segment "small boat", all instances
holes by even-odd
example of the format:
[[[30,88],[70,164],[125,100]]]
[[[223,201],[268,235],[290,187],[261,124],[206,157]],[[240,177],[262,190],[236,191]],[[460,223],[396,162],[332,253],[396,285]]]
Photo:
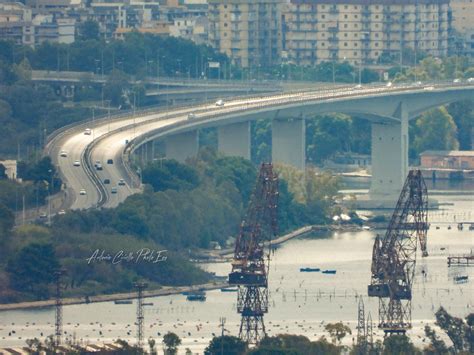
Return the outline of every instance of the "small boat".
[[[469,227],[469,230],[474,230],[474,223],[471,223]]]
[[[467,275],[465,276],[458,276],[454,277],[454,281],[457,283],[464,283],[468,282],[468,277]]]
[[[313,268],[308,267],[304,268],[300,268],[300,272],[318,272],[322,270],[319,268]]]
[[[238,288],[236,287],[224,287],[219,290],[222,292],[237,292],[238,290]]]
[[[115,300],[114,303],[118,305],[131,304],[134,302],[131,300]]]
[[[198,292],[190,293],[188,294],[186,299],[189,301],[204,301],[206,300],[206,296],[205,292],[199,291]]]
[[[324,274],[336,274],[336,270],[325,270],[321,272]]]

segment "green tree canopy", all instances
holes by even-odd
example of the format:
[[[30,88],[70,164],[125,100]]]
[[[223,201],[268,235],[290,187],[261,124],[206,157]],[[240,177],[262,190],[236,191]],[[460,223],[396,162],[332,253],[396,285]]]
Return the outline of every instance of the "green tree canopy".
[[[247,349],[247,343],[243,341],[237,337],[233,336],[228,336],[224,335],[219,337],[213,337],[209,344],[206,348],[204,352],[205,355],[218,355],[222,354],[231,355],[241,355],[246,353]]]
[[[148,164],[143,171],[143,182],[151,185],[155,191],[164,191],[169,189],[178,190],[189,190],[198,186],[199,182],[199,177],[196,170],[173,159],[165,159]]]
[[[351,329],[346,325],[341,322],[336,322],[338,323],[330,323],[326,324],[325,329],[329,333],[332,340],[335,345],[337,343],[336,342],[340,344],[342,340],[346,335],[351,334]]]
[[[59,268],[59,263],[52,244],[44,244],[32,243],[23,248],[9,260],[7,267],[12,285],[16,290],[30,292],[40,299],[47,298],[49,295],[48,285],[54,280],[54,271]]]
[[[459,101],[448,105],[447,110],[453,118],[456,125],[458,129],[457,132],[457,138],[459,142],[459,148],[462,150],[470,150],[474,142],[472,142],[472,131],[474,128],[474,100],[467,100],[463,101]]]
[[[417,349],[406,335],[392,335],[385,338],[383,344],[383,355],[415,355],[422,353]]]
[[[80,26],[79,27],[79,39],[84,41],[89,40],[98,40],[99,38],[99,25],[96,21],[92,20],[87,20],[83,22],[82,22]]]
[[[165,347],[166,354],[173,355],[177,353],[177,350],[182,341],[179,337],[179,336],[174,333],[170,332],[166,333],[163,338],[163,343]]]
[[[459,148],[459,144],[456,137],[457,135],[457,127],[452,117],[443,106],[429,111],[423,114],[416,122],[416,131],[413,146],[418,154],[427,150],[454,150]]]

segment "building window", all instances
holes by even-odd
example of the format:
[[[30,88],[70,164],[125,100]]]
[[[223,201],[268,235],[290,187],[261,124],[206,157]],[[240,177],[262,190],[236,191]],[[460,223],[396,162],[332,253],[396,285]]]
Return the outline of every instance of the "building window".
[[[358,15],[357,14],[353,16],[355,17],[353,18],[358,19]]]
[[[348,28],[348,24],[344,24],[344,28]]]
[[[379,45],[379,43],[377,41],[375,44],[375,47],[378,47]]]
[[[345,13],[344,18],[347,19],[348,17],[347,13],[346,15]]]
[[[356,28],[358,28],[358,24],[357,23],[353,26]]]
[[[375,18],[378,19],[379,19],[379,15],[376,15]]]
[[[348,43],[346,42],[344,42],[344,47],[347,47],[348,45]]]
[[[356,56],[357,56],[357,52],[353,52],[353,55]]]
[[[321,16],[322,19],[325,19],[325,15],[323,13]]]
[[[344,33],[344,37],[347,37],[349,35],[346,33]]]
[[[224,23],[224,27],[227,27],[229,25],[226,23]]]
[[[358,45],[358,43],[354,43],[354,46],[357,47]]]

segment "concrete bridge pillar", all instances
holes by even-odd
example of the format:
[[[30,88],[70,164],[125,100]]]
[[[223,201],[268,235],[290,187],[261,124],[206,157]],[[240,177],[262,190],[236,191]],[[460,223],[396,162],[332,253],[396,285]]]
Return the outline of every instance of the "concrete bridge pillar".
[[[251,150],[250,152],[251,145],[250,122],[248,121],[218,127],[218,151],[228,156],[238,156],[250,160],[251,156]]]
[[[272,161],[275,163],[282,163],[290,165],[302,170],[305,170],[305,151],[306,147],[305,140],[305,120],[300,118],[295,119],[281,120],[272,120]]]
[[[400,103],[396,117],[400,121],[387,124],[375,123],[372,124],[372,177],[370,191],[370,198],[373,200],[393,200],[395,203],[408,173],[408,147],[409,143],[408,128],[408,111],[405,103]]]
[[[174,159],[180,162],[184,163],[186,159],[197,155],[198,151],[198,132],[195,130],[189,132],[172,135],[165,138],[166,152],[166,157],[169,159]]]
[[[148,141],[147,143],[143,144],[141,148],[142,150],[142,160],[146,163],[150,163],[153,161],[154,155],[154,141]]]

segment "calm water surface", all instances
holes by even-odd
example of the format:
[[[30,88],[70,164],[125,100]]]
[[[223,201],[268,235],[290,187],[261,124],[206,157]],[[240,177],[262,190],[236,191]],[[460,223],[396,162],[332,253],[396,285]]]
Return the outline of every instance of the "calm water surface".
[[[270,272],[270,309],[265,318],[268,334],[284,333],[303,334],[314,340],[324,334],[324,323],[343,321],[353,329],[353,335],[344,339],[349,345],[356,333],[357,295],[366,295],[369,281],[372,246],[376,231],[362,231],[351,233],[329,233],[292,240],[277,249],[272,257]],[[435,197],[442,205],[442,210],[430,212],[431,229],[428,236],[429,258],[418,258],[414,290],[413,309],[414,329],[410,331],[416,343],[422,343],[422,329],[425,323],[433,323],[434,313],[441,304],[453,315],[464,316],[473,311],[474,295],[472,283],[474,277],[473,268],[447,268],[446,259],[448,255],[471,252],[474,248],[474,231],[458,231],[453,221],[465,220],[474,221],[473,186],[447,186],[439,186],[443,193]],[[146,299],[155,304],[145,308],[146,337],[156,337],[159,344],[163,334],[169,331],[174,332],[184,340],[180,350],[184,353],[186,347],[200,354],[214,334],[221,333],[218,325],[219,317],[225,317],[227,321],[225,327],[230,334],[237,335],[240,319],[236,312],[236,293],[223,293],[218,290],[207,293],[207,302],[188,302],[183,295]],[[136,305],[117,305],[108,303],[68,306],[64,307],[64,328],[67,337],[74,337],[85,342],[110,342],[118,338],[134,341]],[[25,339],[36,337],[42,338],[54,332],[54,308],[37,310],[0,312],[0,347],[24,345]],[[298,268],[307,266],[338,270],[336,275],[326,275],[319,273],[300,273]],[[230,270],[230,264],[209,264],[202,267],[219,275],[226,275]],[[366,312],[370,312],[376,324],[378,300],[364,297]],[[469,275],[469,283],[456,284],[452,278],[458,275]],[[422,277],[421,270],[426,271],[426,277]],[[450,231],[448,225],[453,227]]]

